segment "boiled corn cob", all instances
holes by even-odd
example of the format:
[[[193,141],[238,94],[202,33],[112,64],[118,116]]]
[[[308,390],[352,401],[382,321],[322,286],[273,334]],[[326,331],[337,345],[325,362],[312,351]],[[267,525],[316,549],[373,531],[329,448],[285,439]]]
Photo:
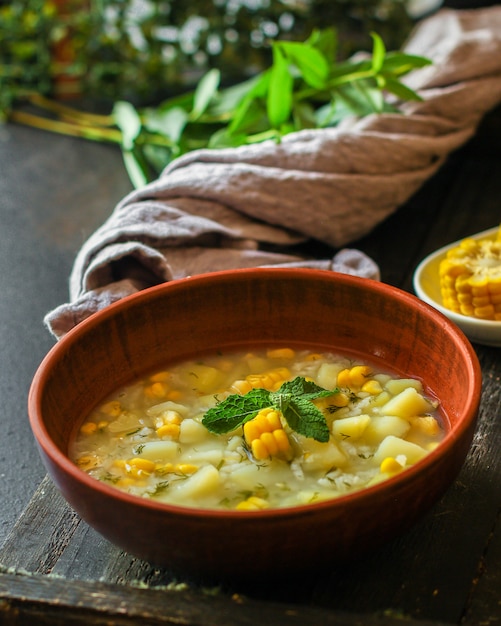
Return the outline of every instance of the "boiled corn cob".
[[[457,246],[448,251],[446,256],[441,262],[439,268],[440,287],[443,305],[454,312],[481,319],[501,321],[501,226],[495,241],[488,239],[483,240],[465,239]]]
[[[282,425],[278,411],[270,407],[263,409],[251,420],[244,424],[244,437],[251,450],[254,457],[258,460],[263,460],[273,456],[278,456],[288,458],[291,453],[291,446],[287,435]]]

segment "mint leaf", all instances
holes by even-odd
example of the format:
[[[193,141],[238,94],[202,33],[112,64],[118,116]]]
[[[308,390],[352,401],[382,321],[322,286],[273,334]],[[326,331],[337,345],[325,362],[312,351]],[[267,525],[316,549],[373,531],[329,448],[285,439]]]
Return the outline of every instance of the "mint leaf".
[[[321,397],[325,397],[338,393],[338,389],[329,391],[302,377],[297,377],[291,381],[284,382],[276,392],[271,392],[261,388],[253,389],[244,395],[234,394],[229,396],[223,401],[206,412],[201,423],[211,432],[218,434],[226,433],[236,429],[255,417],[262,408],[273,407],[280,411],[291,428],[300,434],[314,439],[321,442],[327,442],[329,438],[329,430],[325,417],[312,401]]]
[[[329,439],[329,429],[324,416],[321,412],[312,402],[301,397],[296,397],[289,402],[283,413],[288,425],[294,430],[300,434],[314,439],[320,442],[327,442]]]
[[[302,377],[297,377],[291,381],[288,381],[282,384],[278,391],[274,392],[270,392],[270,399],[274,405],[283,402],[286,398],[294,396],[300,396],[305,399],[309,400],[313,400],[319,397],[324,397],[336,393],[336,390],[332,391],[327,390],[317,385],[313,382],[309,381]]]
[[[270,392],[264,389],[259,388],[250,391],[244,395],[234,394],[229,396],[223,401],[206,412],[202,420],[202,424],[211,432],[218,434],[229,432],[237,428],[257,415],[260,410],[270,406]]]

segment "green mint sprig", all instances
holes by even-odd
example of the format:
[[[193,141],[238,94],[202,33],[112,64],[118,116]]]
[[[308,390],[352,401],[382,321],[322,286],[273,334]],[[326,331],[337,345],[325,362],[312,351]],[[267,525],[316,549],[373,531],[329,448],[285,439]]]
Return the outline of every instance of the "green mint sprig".
[[[222,434],[233,431],[255,417],[264,408],[273,407],[281,412],[291,429],[306,437],[312,438],[320,442],[327,442],[329,438],[329,430],[324,414],[312,403],[315,399],[336,394],[338,390],[329,391],[302,377],[297,377],[293,380],[285,382],[277,391],[270,391],[260,388],[251,390],[245,395],[233,394],[206,412],[201,422],[211,433]]]

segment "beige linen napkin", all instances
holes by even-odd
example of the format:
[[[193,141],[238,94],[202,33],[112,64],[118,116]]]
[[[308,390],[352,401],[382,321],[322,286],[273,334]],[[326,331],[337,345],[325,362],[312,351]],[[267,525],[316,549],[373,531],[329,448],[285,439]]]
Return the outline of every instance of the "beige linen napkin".
[[[70,279],[70,301],[47,314],[44,322],[57,338],[94,312],[120,298],[163,281],[221,269],[290,264],[351,273],[379,279],[378,266],[360,252],[345,247],[365,235],[400,206],[441,166],[448,155],[471,137],[484,114],[501,101],[501,6],[468,11],[443,10],[419,24],[405,48],[408,52],[429,57],[434,65],[412,72],[406,82],[421,94],[423,101],[402,103],[399,114],[381,114],[347,122],[336,128],[302,131],[286,136],[279,145],[271,141],[241,148],[193,151],[171,163],[157,180],[123,199],[105,223],[84,244],[76,258]],[[305,241],[318,241],[340,250],[332,259],[305,258],[290,251]]]

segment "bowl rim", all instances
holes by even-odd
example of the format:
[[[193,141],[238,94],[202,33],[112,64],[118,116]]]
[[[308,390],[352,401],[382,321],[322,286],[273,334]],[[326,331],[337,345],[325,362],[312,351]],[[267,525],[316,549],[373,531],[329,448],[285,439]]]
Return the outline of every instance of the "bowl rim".
[[[155,512],[190,518],[236,519],[287,518],[313,514],[320,509],[343,508],[352,502],[377,496],[393,486],[406,483],[439,460],[446,451],[453,447],[459,436],[469,429],[476,420],[480,401],[482,377],[479,361],[472,346],[463,332],[438,310],[407,291],[372,279],[326,270],[310,268],[277,268],[260,267],[218,271],[185,277],[156,285],[127,296],[94,313],[72,329],[55,344],[44,357],[35,373],[28,394],[28,415],[30,425],[45,464],[46,458],[59,467],[77,483],[82,483],[86,488],[126,504],[145,507]],[[398,297],[437,321],[440,326],[450,334],[465,355],[472,382],[466,416],[453,430],[449,430],[438,446],[417,463],[404,471],[371,486],[322,501],[289,507],[279,507],[254,511],[241,511],[192,507],[159,502],[127,493],[100,481],[87,474],[69,459],[52,440],[44,423],[41,408],[41,391],[50,375],[50,365],[69,347],[97,325],[124,309],[136,306],[158,293],[184,288],[188,285],[203,284],[214,280],[227,281],[238,279],[275,278],[283,279],[301,276],[352,284]]]

